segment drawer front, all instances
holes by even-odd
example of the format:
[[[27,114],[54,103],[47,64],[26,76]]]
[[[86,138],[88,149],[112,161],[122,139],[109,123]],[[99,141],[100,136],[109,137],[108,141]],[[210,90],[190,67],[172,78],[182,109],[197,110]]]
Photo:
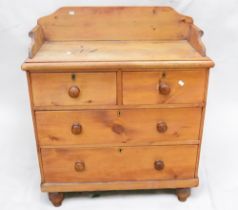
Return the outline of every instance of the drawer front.
[[[48,106],[71,105],[86,105],[109,104],[116,104],[116,72],[110,73],[77,73],[73,74],[65,73],[31,73],[31,79],[33,98],[33,102],[35,106]]]
[[[117,110],[96,110],[64,111],[40,111],[35,113],[37,124],[38,140],[39,138],[40,145],[66,145],[113,144],[155,144],[161,141],[168,141],[172,142],[178,140],[198,140],[201,117],[201,108],[168,108],[166,109],[136,109],[132,110],[128,109],[119,111]]]
[[[165,72],[161,71],[157,72],[123,72],[123,104],[165,104],[169,103],[173,104],[180,103],[200,103],[204,101],[205,88],[207,80],[207,70],[194,70],[190,71],[180,70],[175,71],[169,71]]]
[[[45,183],[46,182],[81,182],[114,181],[139,180],[153,180],[176,179],[194,178],[194,174],[196,161],[197,149],[197,145],[183,145],[181,146],[155,146],[133,147],[123,147],[85,148],[43,149],[41,150]]]

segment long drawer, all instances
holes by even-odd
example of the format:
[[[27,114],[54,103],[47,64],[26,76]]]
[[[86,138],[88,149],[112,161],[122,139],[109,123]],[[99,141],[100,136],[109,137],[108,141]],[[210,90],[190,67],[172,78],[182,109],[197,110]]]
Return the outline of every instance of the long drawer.
[[[181,140],[198,140],[201,117],[201,108],[165,108],[163,109],[141,109],[105,110],[91,110],[69,111],[39,111],[35,113],[39,142],[41,146],[46,145],[85,145],[108,144],[155,144],[161,141],[166,141],[171,142]]]
[[[32,93],[33,99],[33,104],[36,106],[43,106],[82,105],[89,105],[109,104],[111,105],[116,104],[116,75],[115,71],[110,73],[71,73],[35,73],[31,74]]]
[[[74,148],[52,149],[41,149],[44,177],[45,182],[91,182],[139,180],[161,180],[194,178],[195,165],[196,161],[197,149],[197,145],[183,145],[179,146],[155,146],[133,147],[114,147],[92,148]]]
[[[123,72],[123,103],[128,105],[131,104],[165,104],[188,103],[202,103],[204,100],[205,89],[206,89],[205,85],[207,81],[207,70],[191,70],[193,71],[185,70],[169,70],[171,71],[137,72]]]

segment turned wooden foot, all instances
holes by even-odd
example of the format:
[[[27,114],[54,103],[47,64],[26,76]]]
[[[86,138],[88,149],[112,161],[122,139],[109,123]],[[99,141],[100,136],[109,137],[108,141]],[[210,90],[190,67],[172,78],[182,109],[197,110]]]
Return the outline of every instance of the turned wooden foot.
[[[179,188],[177,189],[176,190],[176,194],[179,201],[184,201],[182,202],[186,201],[189,196],[190,196],[191,192],[190,188]]]
[[[49,199],[53,205],[57,207],[61,205],[64,198],[64,194],[61,192],[52,192],[48,193],[48,195]]]

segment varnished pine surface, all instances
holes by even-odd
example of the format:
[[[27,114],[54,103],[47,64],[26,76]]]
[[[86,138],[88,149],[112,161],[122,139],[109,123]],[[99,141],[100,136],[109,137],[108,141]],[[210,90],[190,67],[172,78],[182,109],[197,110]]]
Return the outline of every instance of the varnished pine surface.
[[[174,61],[184,60],[189,61],[205,61],[209,59],[202,56],[190,45],[188,41],[184,40],[178,40],[176,41],[69,41],[45,42],[36,54],[32,59],[28,59],[27,62],[83,62],[90,61],[94,62],[98,61],[102,62],[106,61],[110,62],[114,61],[162,61],[164,60],[169,61],[173,60]]]
[[[38,24],[43,28],[46,40],[55,40],[53,41],[62,40],[169,40],[167,39],[176,40],[186,39],[189,35],[190,27],[193,22],[192,18],[178,13],[173,9],[169,7],[124,7],[62,7],[53,13],[38,20]]]
[[[59,183],[47,183],[45,182],[41,184],[41,190],[44,192],[67,192],[88,191],[95,191],[116,190],[125,190],[146,189],[156,189],[175,188],[194,187],[198,186],[199,182],[199,178],[195,178],[191,179],[183,179],[161,180],[157,180],[135,181],[124,181],[102,182],[81,182],[67,183],[63,182]]]
[[[49,111],[37,112],[35,113],[37,124],[39,141],[41,146],[54,146],[59,145],[63,146],[72,145],[98,145],[107,144],[116,145],[114,144],[130,145],[145,144],[143,145],[159,144],[161,141],[168,144],[179,142],[184,145],[187,140],[198,140],[201,116],[201,108],[179,108],[177,109],[154,109],[116,110],[99,110],[63,111]],[[81,124],[81,132],[77,135],[71,132],[71,128],[73,124]],[[167,130],[162,133],[157,130],[157,124],[162,121],[167,124]]]
[[[172,104],[195,103],[202,103],[204,100],[207,70],[177,71],[165,71],[149,72],[123,72],[123,89],[123,102],[125,105],[138,104]],[[159,87],[161,82],[167,84],[171,91],[167,94],[161,94]]]
[[[50,149],[41,149],[44,174],[45,178],[45,182],[79,182],[128,181],[157,180],[180,179],[190,179],[194,178],[195,166],[197,149],[197,145],[183,145],[179,146],[155,146],[133,147],[126,147],[122,148],[118,147],[84,148],[72,148]],[[165,167],[161,170],[156,170],[153,163],[157,160],[163,160]],[[78,160],[84,163],[84,169],[80,171],[75,170],[75,164]]]
[[[42,175],[42,191],[52,192],[133,189],[180,188],[194,187],[198,185],[197,172],[206,100],[208,69],[214,65],[213,61],[206,56],[205,48],[201,40],[202,31],[193,24],[192,18],[182,15],[167,7],[65,7],[48,16],[39,19],[37,25],[30,34],[32,41],[29,53],[29,57],[21,67],[28,72],[29,86],[39,159]],[[159,171],[155,170],[154,161],[161,163],[163,170]],[[158,128],[158,120],[168,123],[162,128]],[[77,139],[72,132],[72,124],[76,126]],[[159,85],[161,81],[166,83],[161,93]],[[158,129],[166,132],[158,134]],[[182,201],[181,191],[177,191]],[[78,79],[72,79],[74,73]]]
[[[39,106],[45,106],[49,105],[53,106],[68,105],[116,105],[116,72],[112,73],[107,73],[99,72],[97,73],[89,73],[67,74],[61,74],[63,73],[55,74],[40,74],[31,74],[32,85],[33,99],[33,104]],[[72,87],[76,87],[80,92],[77,97],[72,97],[69,92]]]
[[[201,70],[179,71],[160,71],[154,72],[150,71],[142,72],[123,72],[120,79],[118,72],[116,77],[116,72],[106,73],[95,72],[68,74],[70,73],[44,73],[46,74],[39,73],[31,74],[33,97],[33,102],[34,106],[51,106],[55,107],[59,106],[86,105],[89,107],[95,105],[114,105],[119,102],[125,105],[141,105],[176,104],[202,104],[204,99],[207,70]],[[160,92],[160,82],[166,83],[170,89],[170,93],[165,95]],[[72,97],[69,92],[73,88],[79,91],[76,97]]]

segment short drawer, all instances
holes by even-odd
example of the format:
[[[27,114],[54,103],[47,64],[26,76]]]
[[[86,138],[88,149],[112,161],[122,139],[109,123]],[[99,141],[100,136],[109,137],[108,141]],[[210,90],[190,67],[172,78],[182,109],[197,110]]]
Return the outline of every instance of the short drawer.
[[[31,79],[33,100],[34,106],[50,106],[73,105],[87,105],[110,104],[116,104],[116,75],[115,71],[110,73],[77,73],[73,74],[67,73],[31,73]]]
[[[196,166],[197,146],[195,145],[184,145],[180,146],[155,146],[133,147],[114,147],[92,148],[74,148],[42,149],[41,151],[44,175],[45,182],[79,182],[116,181],[139,180],[152,180],[179,179],[194,178],[195,164]]]
[[[207,78],[207,70],[168,70],[170,71],[147,72],[123,72],[123,104],[165,104],[169,103],[173,104],[180,103],[202,103],[204,100]]]
[[[198,140],[201,117],[201,108],[167,108],[165,109],[140,109],[107,110],[91,110],[69,111],[39,111],[35,113],[37,127],[38,137],[40,145],[85,145],[108,144],[156,144],[162,141],[174,142],[175,141]]]

